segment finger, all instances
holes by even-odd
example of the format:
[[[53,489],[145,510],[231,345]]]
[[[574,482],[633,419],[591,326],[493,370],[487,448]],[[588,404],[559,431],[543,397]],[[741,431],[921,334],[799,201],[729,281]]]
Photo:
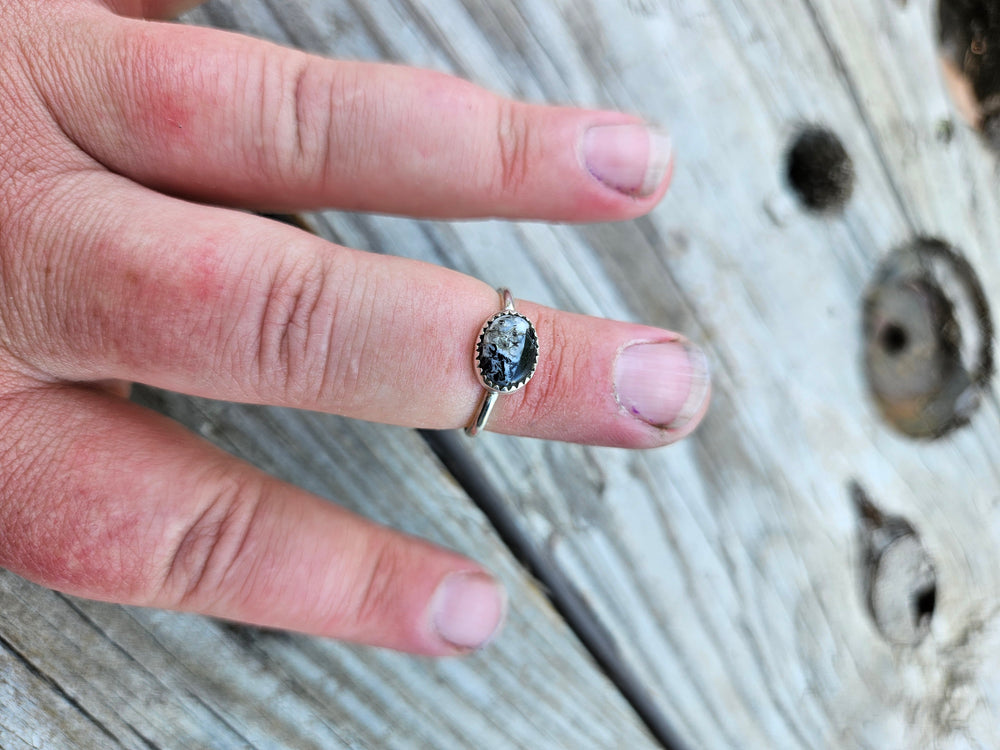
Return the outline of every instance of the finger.
[[[671,165],[668,138],[632,117],[618,113],[527,105],[500,98],[466,82],[442,74],[384,65],[332,61],[215,30],[118,20],[112,24],[99,17],[88,20],[82,46],[87,80],[69,87],[58,77],[43,83],[61,126],[82,148],[111,169],[157,189],[216,203],[283,209],[327,206],[433,217],[501,216],[587,221],[629,218],[648,212],[663,195]]]
[[[500,588],[478,565],[460,556],[368,522],[328,502],[269,477],[201,441],[173,422],[99,390],[50,387],[5,400],[0,410],[5,476],[0,492],[0,565],[40,583],[74,595],[124,603],[197,612],[219,617],[431,655],[456,654],[482,645],[495,633],[503,616],[504,602]]]
[[[53,190],[61,221],[79,232],[66,258],[36,254],[44,267],[23,272],[39,283],[34,302],[22,301],[26,321],[42,321],[24,341],[11,343],[17,354],[54,377],[71,380],[113,378],[138,381],[209,397],[301,407],[408,426],[451,429],[468,423],[484,392],[472,365],[474,345],[485,319],[500,309],[496,292],[479,281],[429,264],[349,250],[283,224],[229,210],[192,205],[138,188],[112,175],[96,175]],[[490,429],[545,438],[624,446],[659,446],[688,434],[705,410],[709,382],[703,354],[670,331],[564,313],[521,301],[518,307],[535,322],[541,354],[535,378],[521,391],[502,397]],[[56,223],[38,211],[35,246],[56,247],[50,233]]]

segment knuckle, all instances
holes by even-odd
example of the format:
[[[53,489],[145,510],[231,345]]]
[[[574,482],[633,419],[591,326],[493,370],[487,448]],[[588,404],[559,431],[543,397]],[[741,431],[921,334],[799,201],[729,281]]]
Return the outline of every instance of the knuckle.
[[[242,480],[223,472],[207,478],[210,489],[197,514],[171,543],[161,589],[168,602],[185,609],[199,606],[198,602],[215,602],[224,590],[228,592],[246,590],[254,566],[237,564],[245,555],[263,500],[259,488],[252,487]],[[243,580],[234,580],[238,574]]]
[[[262,79],[266,82],[276,75],[281,80],[282,94],[274,99],[284,103],[275,122],[280,130],[275,139],[277,147],[269,150],[279,162],[270,166],[273,172],[289,181],[322,182],[335,174],[358,173],[379,146],[370,141],[371,123],[379,122],[383,108],[381,88],[371,82],[362,82],[351,66],[331,66],[328,61],[296,56],[288,60],[283,69],[265,72]]]
[[[338,409],[342,414],[366,406],[380,386],[378,379],[369,377],[373,364],[380,356],[376,348],[381,346],[376,320],[393,313],[395,303],[380,292],[378,277],[361,271],[349,252],[335,252],[289,262],[268,281],[261,308],[251,371],[256,373],[258,389],[271,398],[276,394],[287,403]]]
[[[287,85],[292,90],[282,98],[285,104],[285,114],[278,120],[287,123],[285,128],[289,137],[282,140],[295,144],[288,165],[276,165],[278,175],[284,169],[288,171],[287,179],[293,179],[295,175],[308,174],[324,175],[330,170],[331,150],[329,133],[332,119],[331,105],[322,106],[316,93],[315,64],[307,58],[299,63],[297,68],[284,77]]]
[[[256,349],[253,354],[260,391],[280,393],[290,400],[314,399],[326,382],[330,365],[330,344],[336,322],[339,318],[337,297],[330,283],[330,268],[322,258],[281,263],[266,284],[257,327]]]
[[[503,101],[498,105],[496,132],[497,161],[494,180],[495,190],[499,195],[510,195],[516,193],[528,179],[533,159],[534,136],[527,107],[519,102]]]

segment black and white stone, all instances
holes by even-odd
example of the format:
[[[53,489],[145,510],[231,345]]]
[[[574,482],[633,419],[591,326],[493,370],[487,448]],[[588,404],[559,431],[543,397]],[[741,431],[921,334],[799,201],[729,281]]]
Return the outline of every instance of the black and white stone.
[[[528,319],[516,312],[504,311],[490,318],[484,326],[477,347],[476,358],[479,371],[486,387],[498,391],[513,391],[527,383],[536,369],[538,354],[537,336],[534,327]]]

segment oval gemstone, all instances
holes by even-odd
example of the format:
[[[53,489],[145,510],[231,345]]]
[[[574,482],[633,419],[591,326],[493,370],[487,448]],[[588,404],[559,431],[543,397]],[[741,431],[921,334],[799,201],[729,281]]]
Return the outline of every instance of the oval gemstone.
[[[534,372],[537,361],[538,349],[536,333],[530,321],[518,313],[505,312],[495,316],[486,323],[478,344],[477,361],[485,383],[488,387],[498,390],[512,390],[525,384]]]

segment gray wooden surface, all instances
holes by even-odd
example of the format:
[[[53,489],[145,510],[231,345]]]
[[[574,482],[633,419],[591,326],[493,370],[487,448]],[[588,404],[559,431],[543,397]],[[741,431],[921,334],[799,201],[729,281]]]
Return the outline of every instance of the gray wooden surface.
[[[579,227],[477,222],[450,224],[328,213],[308,217],[316,232],[346,245],[437,261],[555,307],[673,327],[704,343],[714,366],[714,407],[696,436],[667,450],[633,453],[487,435],[475,442],[286,411],[223,405],[147,392],[144,398],[252,462],[390,524],[461,549],[497,569],[511,591],[511,623],[495,646],[471,659],[438,663],[177,615],[78,602],[0,574],[0,746],[17,747],[629,747],[668,743],[691,748],[990,748],[998,745],[1000,537],[1000,410],[991,386],[969,425],[933,442],[904,437],[884,422],[865,384],[862,310],[866,289],[886,253],[922,234],[943,238],[965,254],[994,305],[1000,289],[996,159],[956,116],[936,61],[935,13],[928,0],[426,0],[248,0],[212,3],[188,20],[236,29],[337,56],[398,61],[453,72],[519,98],[633,110],[670,128],[679,155],[672,190],[650,217],[623,224]],[[857,186],[842,213],[813,215],[798,205],[785,180],[784,156],[797,129],[818,122],[838,135],[853,160]],[[855,486],[882,511],[907,525],[906,542],[868,565],[871,549],[895,540],[864,524]],[[933,567],[933,600],[911,586],[913,549]],[[893,620],[895,602],[915,623]]]

